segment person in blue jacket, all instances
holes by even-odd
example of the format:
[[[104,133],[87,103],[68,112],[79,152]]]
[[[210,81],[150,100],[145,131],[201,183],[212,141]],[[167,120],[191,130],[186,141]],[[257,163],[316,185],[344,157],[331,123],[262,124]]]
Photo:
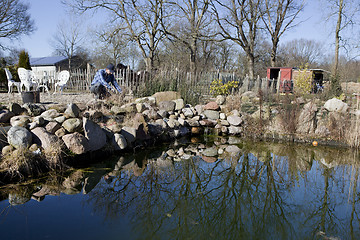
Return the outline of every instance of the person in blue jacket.
[[[97,71],[93,80],[91,84],[90,91],[95,94],[96,98],[99,99],[103,99],[111,95],[111,91],[121,93],[122,91],[114,77],[114,66],[113,64],[109,64],[105,69],[101,69]]]

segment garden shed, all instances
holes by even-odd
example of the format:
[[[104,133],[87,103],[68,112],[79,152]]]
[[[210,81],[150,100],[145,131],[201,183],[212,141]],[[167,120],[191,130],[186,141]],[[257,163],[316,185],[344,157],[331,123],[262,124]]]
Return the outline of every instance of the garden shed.
[[[325,76],[328,72],[322,69],[310,69],[302,70],[297,68],[289,67],[269,67],[267,70],[267,78],[269,82],[269,87],[272,86],[276,90],[277,88],[280,93],[292,93],[294,88],[294,84],[301,74],[304,77],[308,78],[311,82],[311,92],[316,93],[323,89],[323,84],[326,80]]]

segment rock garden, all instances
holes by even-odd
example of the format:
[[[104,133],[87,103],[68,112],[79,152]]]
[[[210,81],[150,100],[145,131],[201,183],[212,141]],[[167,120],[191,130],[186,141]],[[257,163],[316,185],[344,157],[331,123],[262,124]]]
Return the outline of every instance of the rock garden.
[[[246,92],[240,95],[224,97],[220,95],[206,103],[193,106],[186,103],[177,92],[160,92],[148,97],[138,98],[119,96],[114,96],[106,100],[91,100],[85,103],[31,103],[21,104],[13,102],[4,105],[0,113],[2,154],[0,162],[0,181],[4,183],[19,180],[46,172],[52,169],[62,168],[80,161],[91,161],[102,156],[129,151],[137,151],[159,142],[170,142],[178,138],[186,136],[219,135],[224,136],[228,135],[259,140],[288,141],[338,145],[358,148],[359,141],[358,119],[360,112],[343,101],[335,98],[325,101],[317,99],[289,98],[285,96],[278,100],[278,104],[264,104],[262,97],[253,92]]]

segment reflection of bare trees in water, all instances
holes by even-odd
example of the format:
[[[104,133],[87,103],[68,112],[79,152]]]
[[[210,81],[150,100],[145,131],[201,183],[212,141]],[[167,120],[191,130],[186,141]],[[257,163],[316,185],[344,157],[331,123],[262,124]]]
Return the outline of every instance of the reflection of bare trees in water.
[[[135,155],[120,159],[113,169],[104,168],[91,173],[79,170],[60,182],[61,188],[51,187],[43,184],[39,192],[48,189],[58,189],[63,192],[78,191],[82,187],[84,193],[88,193],[85,204],[91,205],[97,215],[103,215],[108,223],[124,215],[129,219],[132,231],[143,239],[151,239],[164,238],[169,239],[204,238],[221,239],[305,239],[314,238],[325,239],[332,236],[343,236],[354,239],[360,234],[359,227],[360,223],[359,210],[359,154],[331,148],[311,148],[294,145],[259,143],[249,145],[243,144],[236,153],[223,153],[217,161],[210,163],[204,161],[197,152],[200,148],[195,146],[183,147],[184,151],[192,148],[192,157],[186,160],[174,161],[179,156],[169,159],[164,152],[156,153],[150,150],[151,154]],[[26,190],[27,199],[34,196],[34,192]],[[177,149],[171,152],[177,153]]]
[[[262,155],[262,161],[245,150],[241,155],[235,156],[210,164],[203,161],[198,157],[194,157],[188,160],[174,163],[168,162],[171,168],[165,168],[152,161],[140,177],[121,170],[111,184],[104,183],[90,194],[89,201],[93,204],[95,209],[105,211],[112,214],[130,214],[134,224],[134,232],[140,233],[143,238],[151,238],[163,236],[178,238],[183,238],[200,236],[214,238],[221,238],[225,236],[230,239],[243,238],[274,238],[280,236],[285,239],[298,235],[302,237],[313,236],[320,231],[325,231],[325,227],[321,226],[313,233],[306,229],[301,233],[294,227],[300,227],[300,223],[293,225],[294,213],[299,214],[304,210],[308,216],[305,223],[313,218],[317,221],[331,223],[319,213],[323,213],[324,209],[318,206],[314,212],[312,208],[297,210],[303,206],[308,207],[308,204],[293,203],[292,199],[300,178],[304,177],[303,172],[311,170],[300,163],[295,164],[287,157],[280,157],[268,151]],[[319,201],[326,207],[329,196],[320,197],[321,192],[327,194],[327,187],[325,191],[315,190]],[[305,166],[311,165],[311,155],[303,159]],[[132,170],[138,166],[133,163]],[[301,172],[295,169],[300,166]],[[327,207],[326,212],[331,208]]]

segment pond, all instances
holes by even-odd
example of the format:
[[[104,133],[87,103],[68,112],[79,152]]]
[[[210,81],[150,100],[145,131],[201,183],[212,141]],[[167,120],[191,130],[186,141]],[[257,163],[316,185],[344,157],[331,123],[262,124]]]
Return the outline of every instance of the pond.
[[[85,168],[76,168],[60,173],[51,173],[47,176],[18,185],[8,185],[0,188],[0,221],[1,239],[258,239],[359,239],[360,235],[359,154],[350,150],[327,147],[317,147],[295,144],[281,144],[258,142],[245,142],[236,138],[218,138],[214,139],[202,139],[200,143],[193,139],[160,146],[137,153],[114,156]]]

